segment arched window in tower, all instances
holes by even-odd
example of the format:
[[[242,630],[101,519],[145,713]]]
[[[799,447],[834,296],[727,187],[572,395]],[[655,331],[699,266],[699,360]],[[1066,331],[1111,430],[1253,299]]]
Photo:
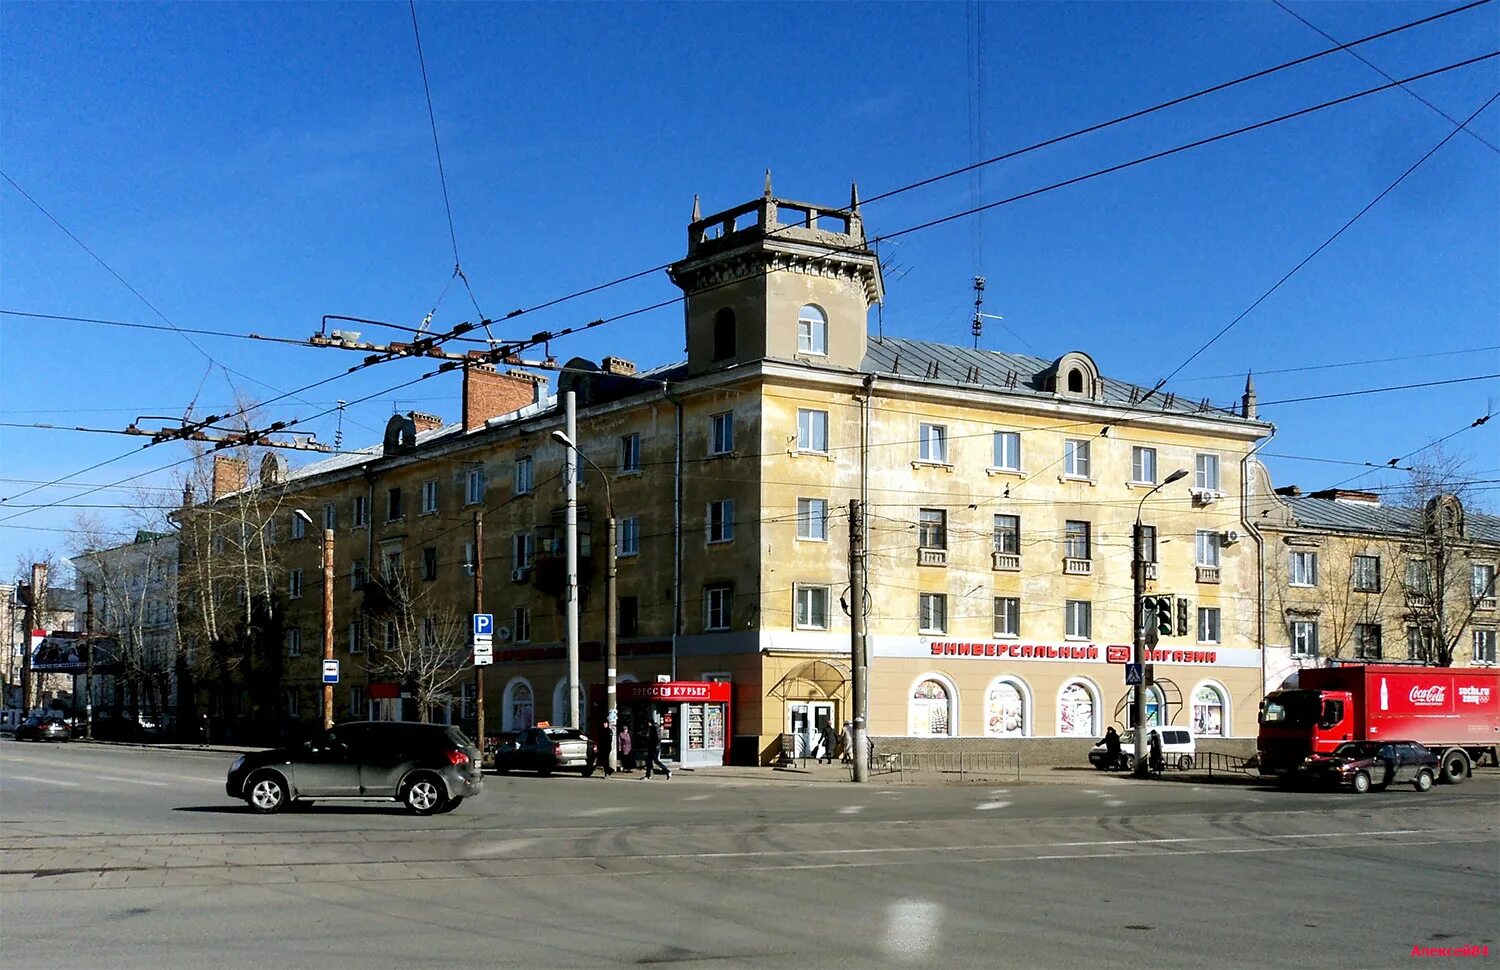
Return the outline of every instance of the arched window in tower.
[[[823,356],[827,356],[827,317],[821,309],[813,305],[805,305],[800,311],[798,321],[798,353]]]
[[[1068,391],[1071,393],[1084,393],[1084,375],[1080,369],[1074,368],[1069,371],[1067,382]]]
[[[715,316],[713,328],[713,362],[733,358],[736,353],[736,319],[733,309],[726,307],[720,309]]]

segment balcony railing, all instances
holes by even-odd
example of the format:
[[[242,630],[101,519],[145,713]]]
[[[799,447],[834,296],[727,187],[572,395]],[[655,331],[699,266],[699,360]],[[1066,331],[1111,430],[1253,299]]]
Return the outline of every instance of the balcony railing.
[[[918,547],[918,564],[922,566],[947,566],[947,549],[941,548]]]
[[[1426,608],[1431,606],[1431,598],[1425,593],[1409,591],[1405,593],[1405,601],[1409,607]]]
[[[992,552],[992,559],[993,569],[999,571],[1019,571],[1021,567],[1020,555],[1016,553],[997,552]]]
[[[1217,584],[1221,583],[1221,572],[1220,567],[1214,566],[1200,566],[1196,566],[1196,579],[1198,583]]]
[[[1063,572],[1067,575],[1087,575],[1091,574],[1092,568],[1092,561],[1087,559],[1067,557],[1063,561]]]

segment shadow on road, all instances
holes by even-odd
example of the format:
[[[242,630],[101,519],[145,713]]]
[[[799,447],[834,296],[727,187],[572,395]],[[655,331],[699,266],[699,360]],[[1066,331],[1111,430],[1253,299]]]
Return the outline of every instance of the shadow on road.
[[[354,814],[405,814],[405,809],[399,803],[392,802],[388,805],[362,804],[306,804],[296,803],[287,807],[281,814],[303,814],[308,815],[331,814],[345,815]],[[193,813],[243,815],[259,815],[247,805],[234,805],[188,806],[175,807],[171,811]]]

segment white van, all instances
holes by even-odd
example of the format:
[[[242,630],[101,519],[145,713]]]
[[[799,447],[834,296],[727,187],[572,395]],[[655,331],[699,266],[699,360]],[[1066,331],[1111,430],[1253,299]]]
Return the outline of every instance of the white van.
[[[1147,731],[1148,752],[1150,733],[1155,732],[1161,736],[1163,760],[1167,767],[1175,767],[1181,770],[1190,770],[1195,763],[1196,747],[1195,737],[1188,728],[1169,726],[1164,727],[1148,726]],[[1102,742],[1095,745],[1089,754],[1090,763],[1103,771],[1113,766],[1107,765],[1108,755]],[[1122,732],[1121,754],[1134,761],[1134,730]]]

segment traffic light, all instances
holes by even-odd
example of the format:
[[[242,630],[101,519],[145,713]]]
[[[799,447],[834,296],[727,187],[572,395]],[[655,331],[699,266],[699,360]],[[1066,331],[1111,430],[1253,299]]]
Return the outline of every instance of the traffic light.
[[[1189,633],[1189,602],[1184,598],[1179,598],[1176,605],[1177,609],[1176,616],[1176,635],[1180,637],[1186,637]]]
[[[1174,629],[1172,607],[1173,600],[1171,596],[1158,596],[1155,601],[1155,615],[1157,631],[1160,635],[1168,636],[1172,635]]]

